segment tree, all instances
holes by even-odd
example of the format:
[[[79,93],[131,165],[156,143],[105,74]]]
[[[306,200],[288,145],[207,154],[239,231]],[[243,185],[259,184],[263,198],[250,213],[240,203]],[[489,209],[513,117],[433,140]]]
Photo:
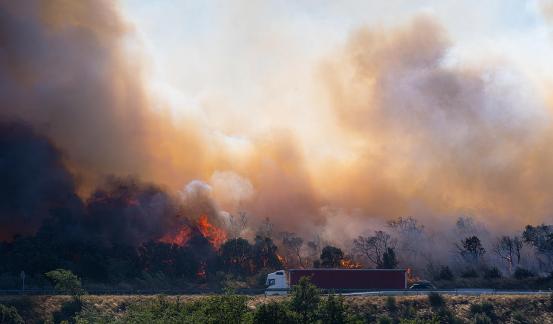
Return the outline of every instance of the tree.
[[[382,263],[379,267],[379,268],[384,269],[394,269],[397,267],[398,263],[395,253],[394,249],[389,247],[383,255],[382,259]]]
[[[252,258],[252,246],[248,241],[242,238],[227,240],[220,248],[219,252],[222,263],[225,270],[226,271],[236,275],[247,275],[251,274],[253,269]]]
[[[247,213],[243,211],[240,211],[237,216],[236,216],[232,214],[229,215],[229,220],[230,234],[231,232],[233,238],[238,238],[246,228],[248,220]]]
[[[541,266],[546,268],[546,270],[551,270],[551,266],[553,263],[553,225],[548,225],[543,224],[536,226],[527,225],[522,235],[524,242],[534,247],[538,254],[542,258],[537,258]]]
[[[334,294],[330,294],[327,298],[320,303],[318,312],[321,323],[326,323],[339,324],[346,323],[346,308],[344,304],[344,300],[342,296],[335,296]]]
[[[297,322],[295,317],[295,313],[291,312],[288,308],[286,304],[282,302],[278,303],[273,301],[266,304],[260,304],[256,309],[253,318],[253,323],[268,324],[293,324]]]
[[[464,260],[468,262],[474,263],[475,262],[479,262],[481,257],[485,254],[485,250],[482,246],[480,239],[476,236],[472,236],[466,238],[460,242],[457,246],[459,253]]]
[[[255,242],[253,248],[253,261],[256,266],[257,270],[264,269],[262,268],[278,269],[282,268],[282,264],[278,258],[277,253],[278,248],[274,243],[272,239],[268,237],[264,237],[257,235],[255,238]]]
[[[340,261],[344,258],[344,254],[341,249],[338,248],[333,246],[328,246],[324,247],[320,256],[320,263],[321,267],[326,268],[338,268],[340,265]]]
[[[11,306],[7,306],[0,304],[0,323],[13,324],[23,324],[25,323],[23,319],[20,315],[15,307]]]
[[[303,268],[303,263],[301,255],[301,251],[303,244],[303,239],[295,234],[287,232],[281,233],[282,237],[282,242],[283,246],[287,249],[287,254],[292,254],[296,258],[299,266]]]
[[[58,269],[45,273],[45,276],[54,284],[54,288],[59,292],[72,295],[79,302],[81,297],[85,292],[82,287],[81,280],[74,274],[69,270],[62,269]]]
[[[521,240],[516,236],[512,237],[508,236],[503,236],[498,239],[494,246],[494,250],[495,254],[507,263],[509,273],[512,273],[513,267],[515,263],[518,264],[520,263],[521,255],[521,251],[523,244]]]
[[[290,308],[297,313],[299,318],[299,323],[312,323],[316,321],[316,312],[320,299],[320,293],[316,286],[310,283],[309,277],[301,277],[298,284],[293,287],[291,300],[290,301]]]
[[[389,249],[392,249],[394,259],[396,258],[394,249],[396,244],[396,241],[392,239],[390,235],[383,231],[375,231],[375,235],[366,237],[360,236],[353,241],[354,248],[353,248],[355,252],[364,256],[378,268],[384,268],[384,255],[387,253],[388,262],[391,261],[390,256]]]

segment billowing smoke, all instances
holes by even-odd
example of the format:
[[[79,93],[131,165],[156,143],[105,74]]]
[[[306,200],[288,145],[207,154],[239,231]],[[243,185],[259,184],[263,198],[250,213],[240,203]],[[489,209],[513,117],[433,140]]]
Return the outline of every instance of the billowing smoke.
[[[352,133],[361,141],[358,146],[362,153],[347,173],[338,191],[353,193],[342,198],[340,204],[359,206],[369,213],[396,217],[401,215],[426,213],[438,216],[467,212],[483,217],[510,219],[511,227],[526,222],[543,220],[549,213],[552,200],[547,190],[553,185],[553,177],[546,166],[551,163],[552,152],[547,148],[551,138],[551,116],[545,102],[520,72],[500,64],[483,67],[469,67],[450,59],[452,47],[443,29],[433,18],[421,16],[404,26],[393,29],[360,29],[352,35],[342,53],[331,63],[326,64],[324,75],[335,111],[343,128]]]
[[[62,164],[62,159],[59,151],[51,145],[48,140],[35,134],[28,126],[16,123],[0,123],[0,239],[9,239],[12,234],[33,234],[45,219],[52,216],[52,210],[58,207],[75,208],[79,209],[80,201],[75,192],[75,186],[72,177]]]
[[[177,132],[167,120],[163,113],[154,113],[153,104],[144,88],[143,75],[139,59],[125,51],[125,36],[130,27],[123,23],[116,6],[110,1],[87,1],[75,3],[66,1],[24,1],[5,1],[0,4],[0,43],[2,47],[0,58],[0,116],[3,120],[22,119],[34,127],[38,132],[46,134],[66,153],[66,161],[80,177],[83,185],[89,189],[103,176],[110,174],[137,175],[150,180],[158,173],[163,173],[167,168],[164,161],[172,161],[176,156],[188,166],[182,168],[183,173],[191,173],[202,159],[192,128]],[[186,151],[184,157],[172,149],[178,145]],[[174,181],[184,181],[184,177],[173,174]]]
[[[354,31],[337,53],[328,53],[315,82],[322,83],[320,97],[309,109],[317,109],[326,98],[329,110],[320,109],[320,115],[331,114],[332,125],[311,136],[317,143],[302,138],[308,131],[281,129],[235,137],[223,135],[200,118],[176,122],[148,91],[146,72],[141,69],[143,60],[126,46],[133,29],[124,22],[112,1],[39,1],[27,0],[0,2],[0,119],[2,123],[1,158],[0,236],[7,239],[17,233],[31,234],[61,205],[74,206],[75,227],[109,243],[127,242],[134,244],[182,234],[179,226],[198,221],[204,215],[213,223],[222,227],[221,212],[247,211],[250,218],[249,226],[256,227],[267,217],[277,228],[307,235],[322,232],[328,240],[348,240],[389,218],[410,215],[428,219],[451,219],[460,214],[471,214],[488,224],[501,221],[502,226],[513,227],[547,220],[553,207],[550,189],[553,185],[550,106],[526,75],[504,61],[481,65],[464,63],[454,56],[454,43],[435,18],[423,16],[395,28],[367,27]],[[256,123],[255,114],[243,123]],[[236,150],[236,138],[245,139]],[[334,229],[345,221],[349,225]]]

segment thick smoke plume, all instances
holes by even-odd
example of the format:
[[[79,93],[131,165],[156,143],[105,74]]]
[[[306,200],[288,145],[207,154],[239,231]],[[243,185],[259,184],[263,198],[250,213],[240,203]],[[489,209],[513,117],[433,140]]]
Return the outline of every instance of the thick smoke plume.
[[[280,229],[311,235],[319,231],[329,240],[347,240],[391,218],[409,215],[430,219],[453,220],[458,214],[471,214],[489,224],[500,221],[503,228],[548,220],[553,200],[549,192],[553,186],[551,114],[544,95],[521,73],[504,61],[484,66],[460,62],[453,57],[454,44],[434,17],[419,17],[404,25],[392,28],[366,27],[353,32],[345,45],[320,64],[321,101],[327,98],[333,126],[317,135],[318,144],[303,140],[295,129],[275,130],[249,136],[242,150],[231,149],[227,138],[195,118],[175,122],[147,89],[147,73],[141,69],[142,58],[129,51],[126,41],[132,31],[111,1],[23,1],[0,1],[0,109],[1,130],[0,237],[32,233],[61,206],[72,209],[76,233],[92,233],[110,245],[123,241],[134,244],[180,234],[179,228],[206,215],[214,225],[224,226],[221,209],[233,213],[244,209],[251,217],[249,226],[256,227],[267,217]],[[321,146],[342,156],[326,155],[315,162],[310,154]],[[106,176],[115,175],[105,184]]]
[[[552,153],[547,144],[551,141],[551,116],[548,108],[538,93],[523,76],[507,66],[470,67],[447,60],[452,48],[444,30],[432,18],[419,17],[407,25],[393,29],[361,29],[354,33],[342,53],[331,63],[326,66],[324,75],[334,108],[344,129],[361,139],[360,149],[363,153],[353,164],[338,190],[352,194],[343,197],[339,203],[363,207],[367,213],[394,216],[424,213],[436,215],[471,213],[484,218],[510,220],[510,225],[517,227],[520,223],[542,221],[549,213],[552,200],[548,192],[553,184],[553,177],[547,167],[551,162]]]
[[[72,207],[80,208],[80,202],[75,193],[75,186],[71,175],[63,166],[60,153],[44,138],[38,136],[27,126],[19,124],[10,124],[0,123],[0,239],[5,239],[14,234],[31,234],[38,229],[44,219],[50,217],[53,208],[64,206],[68,208]]]

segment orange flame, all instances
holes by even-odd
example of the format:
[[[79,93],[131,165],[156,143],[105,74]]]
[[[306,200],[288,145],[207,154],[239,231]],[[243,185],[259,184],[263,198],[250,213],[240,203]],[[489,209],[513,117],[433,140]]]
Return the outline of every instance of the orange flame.
[[[197,276],[201,278],[205,278],[206,276],[206,264],[205,262],[201,262],[197,272]]]
[[[340,260],[340,266],[341,268],[352,269],[358,269],[362,268],[362,266],[361,264],[349,259],[344,259]]]
[[[285,258],[278,254],[276,254],[277,259],[278,259],[283,266],[286,266],[286,262],[287,263],[285,259]]]
[[[408,285],[411,285],[419,281],[421,281],[421,278],[413,274],[412,269],[408,268],[407,269],[407,279]]]
[[[203,214],[205,215],[201,215],[198,221],[198,228],[201,233],[214,247],[219,248],[226,240],[226,234],[224,230],[213,225],[209,221],[207,215]]]
[[[184,227],[180,229],[180,231],[175,235],[167,234],[159,240],[162,242],[166,243],[175,244],[179,246],[185,246],[188,242],[191,237],[191,229],[188,227]]]

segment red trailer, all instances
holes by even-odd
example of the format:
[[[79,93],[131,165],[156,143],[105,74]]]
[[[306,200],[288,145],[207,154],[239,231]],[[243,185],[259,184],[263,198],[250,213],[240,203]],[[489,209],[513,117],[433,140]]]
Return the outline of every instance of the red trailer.
[[[311,282],[318,287],[322,289],[407,289],[407,271],[404,269],[293,269],[288,271],[289,277],[289,285],[293,286],[298,283],[301,277],[309,277]]]

